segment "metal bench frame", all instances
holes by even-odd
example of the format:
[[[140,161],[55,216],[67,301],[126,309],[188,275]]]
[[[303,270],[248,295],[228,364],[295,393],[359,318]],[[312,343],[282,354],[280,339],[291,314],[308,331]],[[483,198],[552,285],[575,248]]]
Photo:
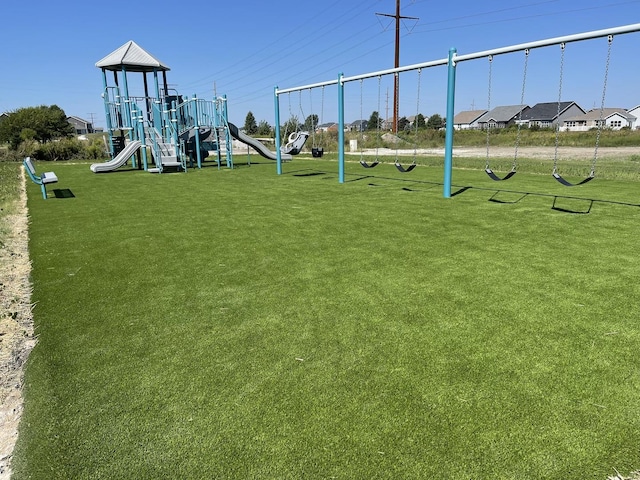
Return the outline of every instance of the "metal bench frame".
[[[54,172],[46,172],[40,175],[36,174],[35,168],[32,162],[30,157],[26,157],[23,161],[24,167],[28,174],[31,179],[35,184],[40,185],[43,197],[46,201],[47,197],[46,184],[54,183],[58,183],[58,178]]]

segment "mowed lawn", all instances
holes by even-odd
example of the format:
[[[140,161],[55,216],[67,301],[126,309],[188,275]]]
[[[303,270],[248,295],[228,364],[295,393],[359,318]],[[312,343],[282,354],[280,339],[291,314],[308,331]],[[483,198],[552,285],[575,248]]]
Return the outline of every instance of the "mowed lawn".
[[[54,186],[61,198],[42,199],[38,186],[28,183],[34,312],[38,343],[27,364],[25,409],[13,466],[15,479],[433,479],[599,479],[640,469],[640,183],[631,181],[598,179],[582,187],[564,188],[547,175],[519,174],[507,182],[493,182],[480,170],[453,170],[454,198],[442,199],[442,168],[422,166],[404,175],[388,164],[369,170],[348,162],[345,184],[338,184],[336,161],[295,159],[279,177],[270,161],[223,171],[210,167],[181,174],[154,175],[133,170],[94,175],[86,164],[37,164],[38,170],[53,169],[61,180]]]

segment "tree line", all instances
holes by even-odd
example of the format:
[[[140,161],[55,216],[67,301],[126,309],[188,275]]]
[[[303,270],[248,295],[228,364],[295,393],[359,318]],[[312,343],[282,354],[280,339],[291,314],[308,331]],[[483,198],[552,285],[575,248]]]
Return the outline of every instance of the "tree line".
[[[398,131],[407,131],[413,129],[425,129],[438,130],[445,126],[445,121],[439,114],[435,114],[426,119],[423,114],[416,115],[413,125],[407,117],[402,117],[398,119]],[[281,136],[285,136],[289,133],[301,130],[310,131],[318,130],[319,122],[319,117],[315,114],[310,114],[302,123],[296,115],[291,116],[281,127]],[[249,111],[246,116],[244,126],[244,130],[247,135],[256,136],[273,136],[274,129],[267,121],[261,120],[258,124],[253,113]],[[380,117],[379,112],[373,111],[370,116],[368,121],[363,119],[359,122],[359,131],[383,130],[386,126],[384,120]]]
[[[0,149],[0,160],[20,160],[24,157],[30,156],[38,160],[99,159],[105,157],[105,148],[101,140],[97,139],[86,141],[81,141],[76,138],[75,128],[68,122],[66,112],[56,105],[20,108],[0,117],[0,144],[6,144],[8,148],[4,150]]]

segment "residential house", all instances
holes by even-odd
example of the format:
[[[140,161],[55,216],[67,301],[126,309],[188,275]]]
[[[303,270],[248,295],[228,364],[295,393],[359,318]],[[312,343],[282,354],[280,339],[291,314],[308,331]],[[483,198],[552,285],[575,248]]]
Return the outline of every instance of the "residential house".
[[[492,128],[504,128],[515,123],[518,119],[521,111],[523,115],[530,108],[526,105],[512,105],[510,106],[499,106],[484,114],[476,120],[477,123],[481,129]]]
[[[627,113],[636,117],[636,119],[640,119],[640,105],[638,105],[628,110],[627,109]],[[637,121],[639,120],[635,120],[631,128],[634,129],[640,128],[640,122]]]
[[[337,132],[338,130],[338,124],[334,122],[327,122],[329,123],[324,123],[317,126],[316,128],[316,132]]]
[[[626,110],[622,108],[606,108],[602,109],[598,108],[589,111],[581,115],[577,115],[573,117],[566,118],[561,126],[562,130],[571,131],[584,131],[598,128],[599,124],[603,128],[618,130],[625,127],[632,128],[636,121],[637,117],[631,114]]]
[[[478,129],[480,128],[478,121],[488,110],[472,110],[470,111],[463,111],[454,116],[453,123],[453,127],[455,130]]]
[[[94,129],[92,123],[78,117],[74,116],[67,116],[67,120],[75,129],[77,135],[82,135],[90,133],[94,133]]]
[[[367,130],[368,125],[368,121],[366,120],[357,120],[345,126],[345,130],[347,131],[356,132],[361,132]]]
[[[580,115],[585,113],[583,109],[576,103],[572,101],[567,101],[563,102],[553,102],[539,103],[523,112],[520,120],[524,126],[546,128],[553,127],[558,124],[562,126],[565,119]]]

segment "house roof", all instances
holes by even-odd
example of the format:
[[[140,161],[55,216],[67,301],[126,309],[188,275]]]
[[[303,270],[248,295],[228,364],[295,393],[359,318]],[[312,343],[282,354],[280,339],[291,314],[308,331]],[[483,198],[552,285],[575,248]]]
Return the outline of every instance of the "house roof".
[[[127,71],[138,72],[151,72],[155,70],[164,71],[171,70],[168,66],[158,60],[139,46],[133,41],[129,41],[96,63],[96,67],[112,71],[119,71],[123,69]]]
[[[67,120],[71,120],[72,119],[77,122],[79,123],[86,124],[90,124],[90,122],[79,117],[75,116],[69,116],[68,115]]]
[[[602,112],[602,118],[606,119],[614,115],[619,115],[626,119],[630,121],[634,120],[636,117],[628,113],[625,109],[621,108],[605,108],[601,110],[599,108],[588,111],[584,114],[565,119],[565,121],[580,121],[599,120]]]
[[[492,120],[496,122],[507,122],[514,118],[522,110],[529,107],[526,105],[513,105],[509,106],[502,106],[496,107],[483,115],[477,119],[478,123],[487,123]]]
[[[558,106],[560,106],[560,114],[573,105],[578,105],[572,101],[566,101],[559,104],[556,102],[548,102],[536,104],[522,114],[522,120],[531,121],[553,121],[558,115]]]
[[[453,120],[454,124],[470,124],[481,117],[481,116],[487,112],[487,110],[473,110],[469,111],[464,111],[460,112],[456,115],[455,115]]]

